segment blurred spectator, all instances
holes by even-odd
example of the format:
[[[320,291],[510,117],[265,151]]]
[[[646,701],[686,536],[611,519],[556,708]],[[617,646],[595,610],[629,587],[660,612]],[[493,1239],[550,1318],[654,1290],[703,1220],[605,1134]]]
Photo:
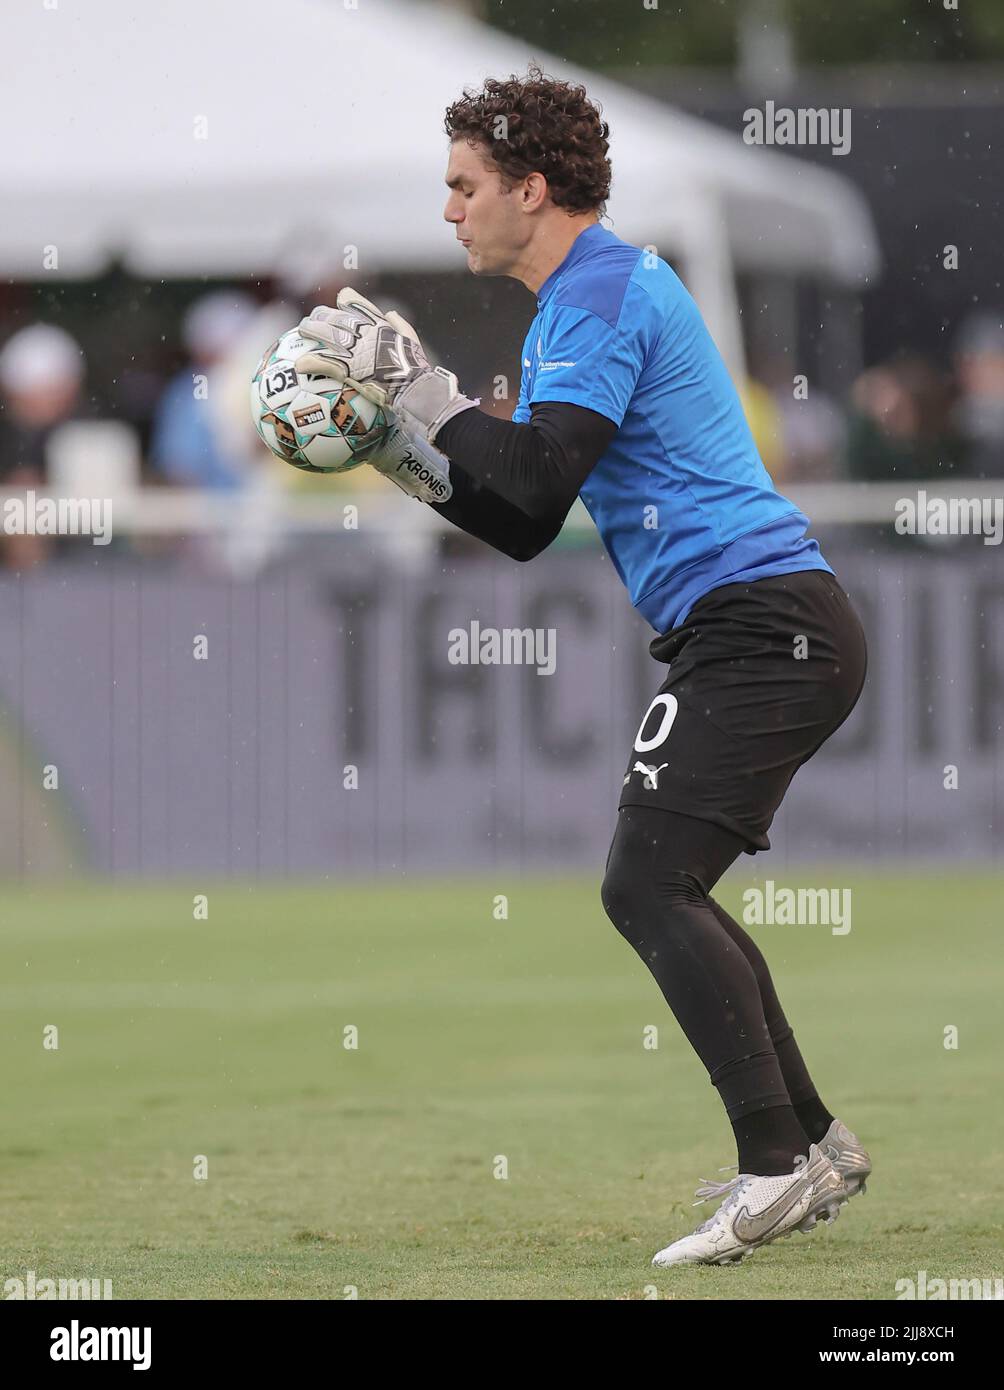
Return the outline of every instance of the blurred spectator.
[[[761,422],[759,435],[751,417],[750,424],[764,463],[776,481],[827,481],[838,477],[844,447],[846,424],[843,411],[835,400],[813,382],[808,383],[805,391],[796,395],[796,371],[789,356],[779,354],[766,360],[762,369],[763,385],[757,389],[769,391],[775,412],[772,420],[762,406],[759,415]]]
[[[779,481],[788,476],[787,462],[784,449],[783,423],[782,414],[772,393],[760,382],[751,377],[744,377],[738,392],[745,416],[761,459],[774,480]]]
[[[227,417],[226,390],[213,390],[221,384],[228,359],[257,313],[253,298],[241,291],[217,291],[199,298],[189,309],[183,322],[183,338],[191,363],[173,378],[166,388],[157,407],[151,444],[151,464],[164,478],[177,485],[229,492],[245,485],[251,452],[242,441],[235,446]]]
[[[951,384],[932,364],[918,357],[902,356],[863,372],[852,389],[852,414],[848,431],[846,460],[848,474],[853,478],[870,481],[929,479],[947,477],[957,470],[959,449],[950,429]]]
[[[85,363],[79,344],[61,328],[38,322],[13,334],[0,353],[0,481],[5,489],[44,487],[46,479],[46,451],[51,435],[58,426],[80,413]],[[8,567],[23,569],[42,562],[49,546],[49,537],[25,534],[2,537],[2,561]]]
[[[1001,313],[984,311],[971,315],[964,323],[955,345],[955,366],[960,395],[953,414],[953,421],[964,446],[965,468],[970,476],[979,478],[1004,476],[1004,326]]]

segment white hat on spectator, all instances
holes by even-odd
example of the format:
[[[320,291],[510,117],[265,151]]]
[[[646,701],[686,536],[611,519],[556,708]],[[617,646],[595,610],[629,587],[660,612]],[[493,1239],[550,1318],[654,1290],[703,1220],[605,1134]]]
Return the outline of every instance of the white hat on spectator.
[[[26,393],[64,383],[78,383],[84,378],[85,362],[81,349],[73,337],[63,329],[49,324],[37,323],[20,330],[11,337],[0,351],[0,389],[7,393]]]
[[[238,340],[257,310],[257,304],[251,296],[239,290],[213,291],[199,298],[188,308],[183,321],[183,337],[187,350],[195,357],[217,358],[227,353]]]

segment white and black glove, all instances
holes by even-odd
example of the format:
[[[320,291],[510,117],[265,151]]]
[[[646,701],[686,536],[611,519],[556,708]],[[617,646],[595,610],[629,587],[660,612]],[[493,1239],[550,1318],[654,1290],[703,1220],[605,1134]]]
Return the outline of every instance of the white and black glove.
[[[396,483],[407,494],[429,504],[440,504],[449,501],[453,493],[447,458],[420,436],[412,436],[399,422],[393,429],[378,454],[366,460],[369,464]]]
[[[348,286],[338,293],[335,309],[319,305],[299,325],[300,336],[318,343],[318,348],[302,355],[297,361],[297,371],[325,374],[351,385],[376,404],[391,408],[408,434],[433,444],[437,431],[453,416],[480,403],[461,394],[456,376],[443,367],[431,367],[415,329],[394,310],[386,314]]]

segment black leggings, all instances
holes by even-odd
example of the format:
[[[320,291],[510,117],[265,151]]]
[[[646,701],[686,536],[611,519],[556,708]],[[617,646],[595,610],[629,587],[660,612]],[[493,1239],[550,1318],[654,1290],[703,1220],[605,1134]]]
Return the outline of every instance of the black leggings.
[[[645,962],[721,1096],[730,1120],[771,1106],[797,1104],[816,1093],[781,1007],[763,954],[746,932],[709,895],[712,887],[745,847],[744,839],[713,823],[656,807],[624,806],[620,810],[602,887],[602,902],[610,919]]]

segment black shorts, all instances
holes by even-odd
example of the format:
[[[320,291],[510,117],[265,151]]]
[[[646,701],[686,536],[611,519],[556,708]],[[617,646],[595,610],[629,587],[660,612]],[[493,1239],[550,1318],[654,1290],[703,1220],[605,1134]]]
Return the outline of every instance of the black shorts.
[[[670,666],[667,676],[641,722],[625,775],[620,806],[658,806],[719,824],[744,838],[748,854],[771,848],[766,832],[795,772],[846,719],[860,696],[866,672],[866,646],[861,624],[844,590],[832,575],[822,570],[808,570],[715,589],[696,603],[683,624],[650,644],[652,656]]]

